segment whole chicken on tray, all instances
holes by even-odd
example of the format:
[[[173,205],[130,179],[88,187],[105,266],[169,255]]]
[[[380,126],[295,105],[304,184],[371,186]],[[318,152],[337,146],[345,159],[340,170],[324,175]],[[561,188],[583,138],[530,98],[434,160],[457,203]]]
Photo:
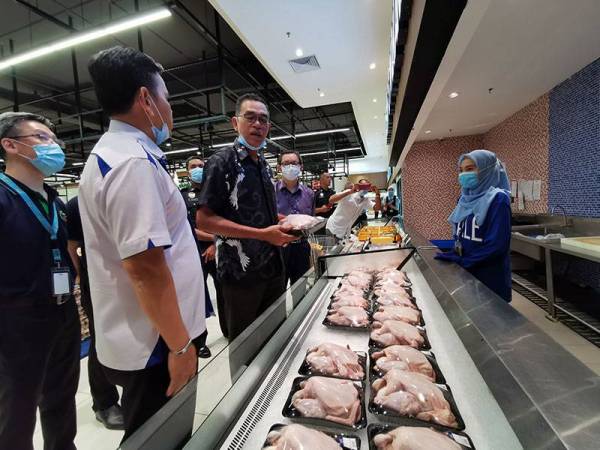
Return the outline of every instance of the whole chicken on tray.
[[[373,441],[377,450],[461,450],[461,446],[445,435],[432,429],[423,427],[412,427],[402,426],[388,432],[375,435]]]
[[[326,318],[329,323],[336,326],[341,326],[357,328],[366,328],[369,324],[369,317],[366,310],[362,307],[356,306],[342,306],[337,309],[330,311]]]
[[[317,418],[335,422],[352,427],[361,420],[361,402],[358,388],[352,381],[318,376],[314,376],[300,382],[300,389],[292,396],[292,404],[303,417]]]
[[[347,347],[331,343],[323,343],[307,351],[306,361],[314,373],[356,380],[362,380],[365,374],[363,368],[359,362],[359,356]]]
[[[349,294],[345,296],[334,297],[330,305],[330,309],[336,310],[343,306],[353,306],[360,307],[364,309],[368,309],[369,305],[369,301],[363,297],[359,295]]]
[[[419,373],[427,377],[430,381],[435,382],[436,378],[434,370],[431,364],[425,355],[421,352],[407,345],[392,345],[380,351],[373,352],[371,356],[375,364],[375,370],[383,374],[395,369]]]
[[[283,427],[277,430],[271,431],[267,437],[268,446],[264,447],[263,450],[308,450],[312,449],[327,450],[339,450],[342,448],[333,438],[322,432],[297,424],[292,424]]]
[[[375,394],[374,403],[401,416],[414,417],[421,420],[456,428],[458,424],[449,404],[439,387],[434,384],[426,376],[417,373],[391,369],[384,377],[373,382],[372,387]]]
[[[385,306],[380,306],[373,316],[374,320],[381,322],[388,320],[399,320],[414,325],[418,325],[421,320],[421,313],[416,309],[404,306],[384,305]]]
[[[374,321],[373,326],[373,330],[371,333],[371,339],[378,345],[382,347],[387,347],[393,345],[408,345],[414,348],[421,348],[425,343],[425,339],[418,328],[402,321],[394,320],[386,320],[383,322]]]
[[[408,294],[409,293],[396,294],[386,293],[376,299],[378,305],[385,306],[390,305],[410,307],[410,308],[417,309],[417,306],[413,302]]]

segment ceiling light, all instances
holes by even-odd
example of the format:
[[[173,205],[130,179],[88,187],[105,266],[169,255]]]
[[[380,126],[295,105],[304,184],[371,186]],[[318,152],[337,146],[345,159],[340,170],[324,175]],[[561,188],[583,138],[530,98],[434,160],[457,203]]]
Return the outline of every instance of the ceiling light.
[[[73,166],[81,166],[85,165],[85,162],[76,162],[71,165]]]
[[[356,146],[358,147],[353,147],[341,149],[336,149],[338,150],[332,151],[327,150],[321,151],[308,153],[304,153],[300,152],[301,156],[309,156],[325,154],[332,153],[336,153],[347,152],[355,150],[361,150],[361,146]]]
[[[377,63],[373,62],[369,65],[369,69],[372,70],[374,70],[376,68],[376,64]]]
[[[378,116],[376,115],[375,114],[374,119],[378,119]]]
[[[427,130],[426,129],[425,134],[430,134],[431,132],[431,130]]]
[[[453,92],[449,94],[449,98],[453,99],[457,97],[458,97],[459,94],[457,92]]]
[[[168,147],[171,147],[172,144],[168,142],[169,143],[164,144]]]
[[[303,55],[304,54],[302,49],[301,48],[297,48],[295,52],[296,56],[298,57],[302,57]]]
[[[324,97],[325,96],[324,92],[320,92],[319,95],[320,97]]]
[[[121,21],[108,25],[102,26],[93,30],[79,33],[73,36],[21,54],[0,61],[0,70],[56,52],[68,48],[103,37],[114,34],[171,16],[172,14],[168,8],[162,8],[146,13]]]
[[[374,104],[375,103],[377,102],[377,98],[373,98],[372,100]]]
[[[198,149],[198,147],[190,147],[192,148],[188,148],[177,150],[175,150],[164,152],[165,155],[170,154],[175,154],[191,152],[199,150]]]
[[[348,131],[351,129],[349,128],[340,128],[338,129],[326,130],[311,132],[299,133],[295,135],[296,138],[303,137],[312,136],[316,135],[329,134]]]

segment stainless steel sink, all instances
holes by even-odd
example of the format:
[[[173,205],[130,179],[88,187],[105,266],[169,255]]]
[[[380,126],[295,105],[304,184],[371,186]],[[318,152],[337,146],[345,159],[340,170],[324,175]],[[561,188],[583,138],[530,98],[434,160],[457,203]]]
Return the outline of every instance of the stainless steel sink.
[[[530,225],[512,226],[511,250],[529,257],[537,261],[544,261],[545,258],[544,253],[543,243],[559,243],[561,239],[536,239],[535,235],[544,235],[557,233],[566,234],[566,227],[560,227],[538,224],[534,225]]]

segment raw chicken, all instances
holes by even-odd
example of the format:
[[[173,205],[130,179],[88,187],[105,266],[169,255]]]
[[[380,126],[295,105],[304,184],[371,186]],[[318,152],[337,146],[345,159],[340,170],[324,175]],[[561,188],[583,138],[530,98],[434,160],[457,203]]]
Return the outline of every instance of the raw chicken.
[[[388,280],[393,281],[397,284],[410,284],[410,281],[408,277],[405,272],[398,271],[394,269],[389,269],[384,269],[375,274],[376,281],[384,280]]]
[[[356,274],[351,274],[344,278],[344,280],[353,286],[361,288],[365,290],[369,288],[371,284],[371,280],[361,276],[357,276]]]
[[[296,392],[292,398],[292,405],[305,417],[319,418],[339,423],[345,425],[352,426],[360,420],[361,416],[361,407],[358,389],[352,381],[346,380],[315,376],[301,383],[301,389]]]
[[[435,382],[435,374],[432,365],[423,353],[407,345],[392,345],[380,351],[374,352],[372,355],[377,370],[384,374],[393,369],[401,370],[419,373],[425,376],[433,382]]]
[[[263,448],[263,450],[309,450],[313,449],[328,450],[340,450],[342,447],[331,437],[322,432],[296,424],[291,424],[270,432],[266,439],[269,446]]]
[[[397,285],[387,284],[383,286],[375,286],[373,291],[376,296],[382,296],[386,294],[399,295],[408,294],[405,288]]]
[[[426,377],[418,373],[392,369],[384,377],[373,382],[372,387],[375,393],[374,403],[381,406],[402,416],[416,417],[418,419],[431,422],[450,427],[457,427],[457,421],[451,410],[450,406],[440,389]]]
[[[417,310],[417,307],[410,298],[407,293],[405,294],[385,294],[376,300],[379,305],[390,305],[403,306],[410,307]]]
[[[290,225],[296,230],[305,230],[310,229],[323,222],[323,218],[319,217],[301,214],[290,214],[283,219],[281,223]]]
[[[362,327],[368,326],[369,322],[369,318],[365,309],[361,307],[351,306],[341,306],[336,310],[329,313],[327,320],[332,323],[339,326]]]
[[[343,306],[354,306],[361,307],[365,309],[369,308],[369,302],[361,296],[352,294],[346,296],[334,297],[329,309],[338,309]]]
[[[423,427],[409,427],[401,426],[389,432],[376,435],[373,440],[377,450],[460,450],[461,446],[445,435],[432,429]]]
[[[354,294],[363,296],[365,292],[365,290],[361,288],[352,285],[347,282],[345,284],[342,280],[342,282],[340,286],[334,293],[334,297],[344,295],[350,294]]]
[[[306,357],[307,362],[313,371],[322,375],[327,375],[356,380],[361,380],[364,376],[364,371],[359,362],[358,355],[347,347],[331,343],[323,343],[309,350]]]
[[[372,324],[374,329],[371,333],[371,339],[375,342],[383,347],[387,347],[393,345],[408,345],[414,348],[420,348],[425,342],[424,338],[418,329],[414,326],[401,321],[393,320],[387,320],[382,323],[377,321]]]
[[[373,316],[374,320],[381,322],[388,320],[399,320],[414,325],[420,324],[421,315],[419,311],[413,308],[404,306],[386,305],[388,306],[380,306],[377,312]]]

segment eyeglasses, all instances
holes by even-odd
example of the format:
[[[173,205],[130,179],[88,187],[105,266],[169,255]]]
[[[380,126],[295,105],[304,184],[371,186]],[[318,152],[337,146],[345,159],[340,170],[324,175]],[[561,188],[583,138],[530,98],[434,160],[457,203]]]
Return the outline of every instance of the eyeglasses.
[[[54,143],[58,144],[61,148],[65,148],[65,143],[61,140],[56,137],[57,136],[52,135],[42,132],[38,133],[26,135],[7,136],[7,138],[17,139],[31,137],[35,137],[40,141],[46,143]]]
[[[247,114],[237,116],[242,118],[251,124],[255,123],[258,120],[261,125],[265,125],[269,123],[269,116],[265,115],[258,115],[251,113],[246,113]]]

